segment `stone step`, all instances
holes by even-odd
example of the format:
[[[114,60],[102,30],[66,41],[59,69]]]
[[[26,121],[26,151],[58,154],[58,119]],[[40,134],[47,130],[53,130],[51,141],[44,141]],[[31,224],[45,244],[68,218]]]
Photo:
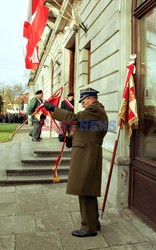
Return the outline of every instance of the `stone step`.
[[[6,143],[0,143],[0,158],[1,160],[1,156],[5,150],[6,145],[4,144]]]
[[[34,165],[54,165],[57,159],[56,157],[39,158],[35,158],[29,157],[30,158],[22,159],[21,158],[21,163],[23,166]],[[63,157],[61,162],[60,165],[70,165],[71,158],[69,157]]]
[[[21,143],[19,142],[15,142],[12,144],[12,148],[10,150],[8,157],[8,168],[12,168],[18,166],[16,165],[20,165],[21,161]]]
[[[8,166],[9,162],[8,159],[9,161],[9,155],[12,148],[12,143],[8,142],[7,144],[4,143],[2,148],[1,148],[2,150],[0,156],[0,178],[4,178],[5,180],[6,176],[6,171],[5,171]]]
[[[34,152],[34,156],[37,157],[58,157],[58,156],[60,152],[61,151],[55,150],[56,151],[52,150],[54,151],[46,150],[35,150]],[[64,151],[63,153],[63,157],[70,157],[71,155],[71,151]]]
[[[23,167],[25,168],[19,167],[12,169],[6,169],[7,176],[22,176],[39,175],[53,175],[52,167],[50,166],[41,167],[37,167],[31,166],[33,167],[28,166],[30,167]],[[67,174],[68,175],[69,170],[69,166],[59,166],[58,169],[58,174],[61,175]]]
[[[17,185],[21,184],[19,185],[26,184],[32,184],[51,183],[52,185],[53,181],[53,175],[46,175],[44,176],[8,176],[8,178],[6,179],[0,179],[0,183],[1,187],[3,185]],[[58,177],[60,177],[60,182],[67,182],[68,176],[66,175],[62,175]]]
[[[33,153],[31,145],[30,147],[31,144],[26,141],[22,141],[21,144],[21,159],[29,157],[33,157]]]

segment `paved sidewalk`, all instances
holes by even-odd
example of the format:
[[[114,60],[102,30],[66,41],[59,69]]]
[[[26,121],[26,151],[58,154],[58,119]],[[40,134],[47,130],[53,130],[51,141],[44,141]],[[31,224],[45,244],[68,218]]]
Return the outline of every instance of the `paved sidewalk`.
[[[66,184],[64,183],[55,184],[10,186],[0,186],[0,250],[82,250],[87,249],[94,250],[103,250],[107,249],[112,250],[132,250],[136,249],[141,250],[152,249],[156,249],[156,233],[149,227],[136,217],[130,210],[126,209],[122,211],[118,211],[107,204],[107,208],[105,213],[103,219],[100,219],[102,227],[101,230],[96,237],[81,238],[73,237],[71,234],[72,231],[80,228],[80,217],[77,197],[68,195],[65,194]],[[32,143],[26,134],[24,139],[22,133],[17,134],[12,141],[29,140],[32,145]],[[99,207],[101,209],[102,199],[99,199]],[[43,144],[48,142],[45,138],[41,144]]]
[[[0,249],[6,250],[73,250],[96,249],[101,250],[108,249],[127,250],[136,249],[140,250],[147,249],[156,249],[156,234],[148,226],[143,223],[128,210],[127,209],[120,213],[116,210],[112,208],[107,208],[106,212],[102,220],[101,219],[102,228],[96,237],[82,238],[76,238],[71,235],[71,231],[80,228],[80,218],[77,197],[68,195],[65,194],[65,190],[66,184],[58,184],[38,185],[30,185],[6,187],[0,187]],[[102,203],[100,199],[98,203]]]

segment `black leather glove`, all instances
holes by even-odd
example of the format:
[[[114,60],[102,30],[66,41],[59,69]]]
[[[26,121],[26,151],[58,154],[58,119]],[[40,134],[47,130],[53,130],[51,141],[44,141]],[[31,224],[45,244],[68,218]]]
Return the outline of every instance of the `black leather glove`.
[[[67,148],[71,148],[72,146],[72,136],[67,136],[66,139],[66,146]]]
[[[60,142],[64,142],[64,138],[62,134],[59,134],[58,137],[58,139]]]
[[[48,103],[47,104],[45,101],[44,106],[48,111],[50,111],[54,112],[54,110],[56,106],[54,104]]]

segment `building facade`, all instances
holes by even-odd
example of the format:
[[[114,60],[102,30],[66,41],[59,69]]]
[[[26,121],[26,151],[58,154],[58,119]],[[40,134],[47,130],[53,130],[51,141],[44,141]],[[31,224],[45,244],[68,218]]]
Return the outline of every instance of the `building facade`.
[[[40,65],[36,71],[31,73],[29,84],[29,96],[32,97],[37,89],[42,89],[44,92],[44,99],[49,98],[63,83],[68,82],[62,97],[65,98],[68,93],[74,91],[75,95],[75,112],[81,110],[81,106],[78,102],[80,90],[86,87],[94,88],[100,92],[99,97],[99,101],[104,105],[110,121],[109,130],[104,140],[103,147],[103,179],[102,194],[104,192],[109,171],[116,136],[118,121],[118,113],[121,103],[126,73],[126,67],[133,52],[137,55],[135,81],[137,93],[139,120],[139,128],[133,132],[131,140],[129,140],[127,130],[123,129],[121,133],[110,188],[108,200],[113,206],[120,208],[128,207],[147,222],[154,227],[156,224],[155,214],[156,208],[155,202],[156,196],[156,140],[156,79],[154,71],[156,67],[156,2],[153,0],[105,0],[59,1],[61,14],[58,14],[56,5],[49,0],[46,3],[52,11],[49,15],[48,24],[43,36],[44,43],[40,44]],[[50,130],[50,121],[47,121],[47,128],[44,132],[44,136],[57,136],[56,132]],[[73,18],[78,22],[83,22],[84,26],[83,28],[74,23]]]

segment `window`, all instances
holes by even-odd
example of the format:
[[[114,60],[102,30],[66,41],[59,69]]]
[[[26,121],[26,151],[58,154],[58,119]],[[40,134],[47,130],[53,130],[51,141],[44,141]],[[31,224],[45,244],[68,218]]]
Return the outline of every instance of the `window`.
[[[137,50],[136,50],[138,58],[137,59],[137,71],[139,100],[139,116],[140,120],[139,124],[138,147],[137,154],[139,157],[143,157],[151,160],[156,161],[156,72],[156,12],[156,8],[149,4],[149,2],[154,3],[154,1],[138,1],[138,3],[141,3],[140,10],[137,7],[135,14],[138,19],[137,24]],[[155,4],[156,7],[156,1]]]
[[[150,11],[141,19],[139,23],[140,33],[141,38],[140,41],[140,46],[141,74],[141,78],[144,85],[144,94],[143,98],[144,100],[144,104],[141,116],[141,133],[139,151],[139,155],[155,160],[156,160],[156,103],[156,7]]]

